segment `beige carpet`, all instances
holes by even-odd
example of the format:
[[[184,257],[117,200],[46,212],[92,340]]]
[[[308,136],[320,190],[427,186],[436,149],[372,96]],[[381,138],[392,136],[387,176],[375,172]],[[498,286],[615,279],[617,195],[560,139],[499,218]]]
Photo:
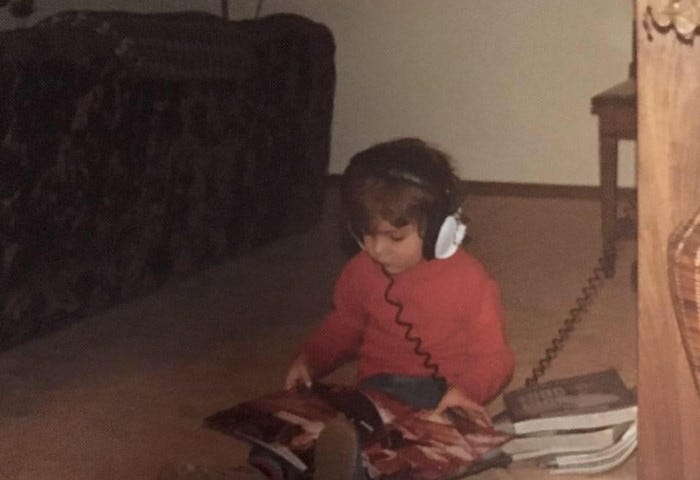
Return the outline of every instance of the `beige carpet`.
[[[187,462],[234,466],[245,462],[246,448],[231,438],[201,428],[204,416],[243,400],[280,388],[288,365],[300,340],[329,306],[332,283],[344,259],[337,248],[338,226],[334,219],[335,196],[331,193],[325,221],[305,234],[285,239],[202,273],[182,283],[169,285],[156,294],[112,309],[52,335],[0,354],[0,480],[35,480],[154,479],[165,464]],[[596,201],[483,196],[471,198],[468,210],[472,220],[470,249],[484,262],[501,283],[510,339],[518,357],[517,370],[509,388],[519,388],[570,310],[595,265],[599,251],[599,207]],[[543,380],[615,367],[632,386],[636,376],[636,296],[628,279],[635,252],[634,241],[621,242],[617,277],[604,282],[597,298]],[[547,471],[532,465],[513,465],[507,469],[491,470],[474,479],[538,479],[551,477]],[[591,478],[636,479],[636,463],[634,457],[615,471]],[[352,380],[352,365],[334,374],[334,380]],[[489,406],[494,413],[500,409],[500,399]]]

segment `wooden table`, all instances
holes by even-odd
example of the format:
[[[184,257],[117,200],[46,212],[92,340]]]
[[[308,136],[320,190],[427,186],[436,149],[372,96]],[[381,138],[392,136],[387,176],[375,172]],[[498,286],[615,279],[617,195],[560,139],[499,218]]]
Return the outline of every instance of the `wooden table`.
[[[636,79],[631,78],[612,87],[591,98],[592,113],[598,116],[599,134],[599,163],[601,198],[601,221],[603,266],[605,277],[614,277],[616,255],[615,242],[617,235],[617,190],[618,168],[618,140],[636,140],[637,134],[637,100]]]

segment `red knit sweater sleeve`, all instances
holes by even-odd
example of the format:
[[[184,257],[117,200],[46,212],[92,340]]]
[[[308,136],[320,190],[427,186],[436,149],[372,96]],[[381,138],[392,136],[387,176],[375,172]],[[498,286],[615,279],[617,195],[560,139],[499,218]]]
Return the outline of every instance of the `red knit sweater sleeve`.
[[[468,336],[472,341],[465,359],[465,365],[452,367],[451,372],[445,372],[449,384],[457,386],[474,400],[482,404],[486,403],[495,397],[511,378],[514,368],[514,355],[507,342],[504,330],[504,320],[500,297],[500,290],[496,282],[490,279],[484,283],[477,300],[477,308],[471,322],[467,323]]]
[[[365,322],[365,312],[360,302],[358,293],[357,262],[351,260],[341,273],[334,288],[332,309],[326,315],[321,323],[302,345],[301,352],[305,357],[308,365],[314,378],[320,378],[330,373],[345,362],[354,358],[361,343],[363,330]]]

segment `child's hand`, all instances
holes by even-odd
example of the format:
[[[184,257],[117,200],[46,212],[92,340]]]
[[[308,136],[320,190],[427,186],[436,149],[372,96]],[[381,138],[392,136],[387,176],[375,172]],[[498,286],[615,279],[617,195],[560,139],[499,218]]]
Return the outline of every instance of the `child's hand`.
[[[433,413],[437,415],[442,415],[447,409],[454,408],[460,410],[467,415],[470,420],[483,427],[492,427],[493,423],[490,416],[484,407],[470,398],[458,387],[453,386],[448,389],[435,409]]]
[[[305,386],[309,389],[312,385],[312,381],[310,371],[303,355],[299,355],[292,364],[285,380],[285,389],[289,390],[298,386]]]

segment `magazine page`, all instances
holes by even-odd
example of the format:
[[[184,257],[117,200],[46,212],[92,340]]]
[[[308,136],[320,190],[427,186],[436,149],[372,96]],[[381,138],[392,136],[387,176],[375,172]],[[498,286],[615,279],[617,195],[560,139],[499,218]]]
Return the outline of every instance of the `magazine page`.
[[[366,392],[376,406],[383,418],[387,419],[384,437],[378,438],[363,445],[363,455],[368,474],[372,478],[411,480],[431,480],[446,479],[464,475],[489,467],[508,460],[502,456],[485,461],[485,456],[510,439],[510,435],[477,425],[465,417],[455,413],[446,416],[435,416],[432,412],[423,410],[413,410],[387,396],[373,392]]]
[[[216,413],[205,419],[208,427],[269,450],[302,472],[313,467],[313,451],[317,440],[326,423],[338,415],[344,415],[357,429],[363,464],[370,478],[388,480],[442,480],[484,469],[508,459],[496,449],[512,437],[508,434],[476,425],[465,416],[452,412],[448,415],[437,416],[432,411],[416,410],[382,393],[361,391],[351,387],[318,383],[311,389],[292,390],[273,393]]]
[[[502,446],[502,450],[509,455],[516,461],[548,456],[555,453],[587,452],[599,450],[613,445],[621,434],[617,426],[587,431],[559,432],[554,432],[550,434],[545,434],[526,436],[517,436]]]
[[[231,408],[215,413],[205,419],[205,426],[264,448],[274,453],[302,472],[307,470],[312,462],[314,445],[326,422],[334,418],[339,413],[326,402],[309,391],[301,390],[288,390],[271,394],[239,404]]]
[[[569,467],[584,467],[592,465],[609,465],[613,467],[617,465],[617,460],[626,455],[627,452],[631,453],[636,448],[637,440],[637,425],[635,421],[628,428],[620,439],[614,444],[607,448],[594,452],[586,454],[573,454],[557,456],[548,463],[548,466],[554,468],[560,467],[564,468]]]

